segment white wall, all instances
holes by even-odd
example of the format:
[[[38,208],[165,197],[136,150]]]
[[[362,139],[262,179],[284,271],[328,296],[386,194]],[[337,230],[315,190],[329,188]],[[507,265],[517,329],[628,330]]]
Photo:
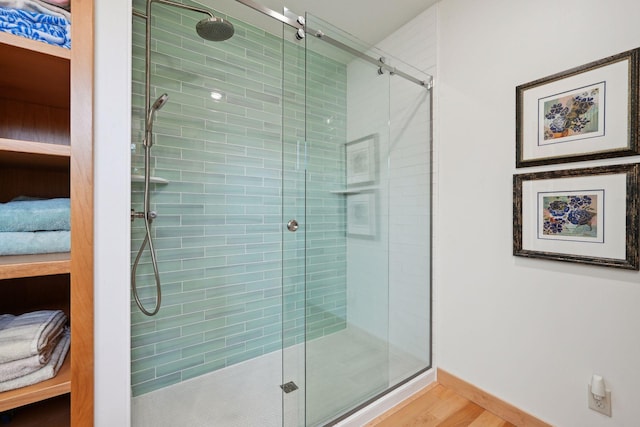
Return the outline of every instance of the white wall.
[[[95,423],[96,427],[120,426],[125,427],[129,425],[130,391],[130,356],[129,231],[130,225],[128,215],[130,207],[130,151],[131,47],[131,4],[129,0],[115,2],[108,0],[95,0],[95,93],[94,110],[95,248]]]
[[[439,5],[437,116],[440,185],[438,209],[440,237],[435,249],[438,253],[438,366],[556,426],[633,426],[640,420],[640,367],[640,309],[640,274],[608,268],[512,257],[512,176],[515,170],[515,86],[629,49],[640,46],[640,2],[629,0],[514,1],[510,0],[443,0]],[[613,418],[608,418],[587,409],[587,384],[593,372],[603,375],[613,394]],[[588,166],[594,162],[534,168],[526,171]],[[617,160],[595,163],[611,164]]]

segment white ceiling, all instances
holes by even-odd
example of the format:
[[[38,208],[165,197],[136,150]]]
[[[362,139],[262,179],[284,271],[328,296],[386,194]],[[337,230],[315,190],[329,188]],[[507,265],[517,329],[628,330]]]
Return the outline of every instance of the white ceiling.
[[[385,1],[373,0],[252,0],[255,2],[277,12],[282,13],[284,7],[299,15],[309,12],[343,30],[370,45],[375,45],[419,14],[437,2],[439,0],[391,0]],[[240,19],[255,22],[256,12],[246,10],[250,8],[232,0],[204,0],[201,2],[210,4],[212,8]]]

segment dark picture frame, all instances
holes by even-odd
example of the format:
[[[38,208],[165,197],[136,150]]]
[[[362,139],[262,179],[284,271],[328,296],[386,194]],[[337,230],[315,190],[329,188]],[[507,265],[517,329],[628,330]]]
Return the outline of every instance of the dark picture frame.
[[[635,155],[640,154],[639,139],[639,93],[640,47],[521,85],[516,87],[516,168]]]
[[[564,261],[635,270],[639,270],[638,253],[638,189],[639,163],[618,165],[520,174],[513,175],[513,252],[515,256]]]

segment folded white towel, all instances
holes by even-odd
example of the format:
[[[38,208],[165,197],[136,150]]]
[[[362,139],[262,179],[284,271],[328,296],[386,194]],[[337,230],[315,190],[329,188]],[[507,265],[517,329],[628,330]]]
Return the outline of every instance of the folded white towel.
[[[44,366],[50,361],[53,351],[59,342],[63,332],[62,329],[56,338],[50,340],[48,346],[44,348],[40,354],[33,356],[4,363],[0,363],[0,382],[11,380],[15,378],[21,377],[42,368]]]
[[[5,315],[0,315],[0,363],[3,363],[38,355],[42,353],[45,348],[58,338],[66,323],[66,316],[61,310],[42,310],[15,316],[7,314]]]
[[[57,374],[63,363],[70,346],[70,335],[67,329],[63,334],[59,342],[55,348],[51,357],[47,365],[38,370],[24,376],[13,379],[8,381],[0,382],[0,392],[23,387],[41,382],[54,377]]]

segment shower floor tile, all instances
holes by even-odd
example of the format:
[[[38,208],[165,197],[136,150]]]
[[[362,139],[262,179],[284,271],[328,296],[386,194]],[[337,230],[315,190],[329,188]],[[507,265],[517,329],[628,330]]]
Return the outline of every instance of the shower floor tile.
[[[385,390],[393,379],[399,365],[414,372],[425,365],[417,359],[388,350],[384,342],[354,328],[347,329],[307,343],[306,347],[301,345],[275,352],[152,392],[132,399],[132,427],[160,427],[181,425],[191,427],[252,427],[305,426],[304,402],[307,398],[306,426],[315,426],[329,421],[358,403],[366,400]],[[295,382],[299,389],[287,394],[283,393],[279,385],[290,381]],[[305,349],[307,358],[307,372],[304,372]]]

